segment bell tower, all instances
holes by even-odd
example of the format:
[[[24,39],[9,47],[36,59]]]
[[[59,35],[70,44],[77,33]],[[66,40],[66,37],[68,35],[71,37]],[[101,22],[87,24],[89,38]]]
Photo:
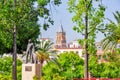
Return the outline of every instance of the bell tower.
[[[66,34],[64,30],[63,29],[62,25],[61,25],[58,30],[56,36],[56,48],[66,48]]]

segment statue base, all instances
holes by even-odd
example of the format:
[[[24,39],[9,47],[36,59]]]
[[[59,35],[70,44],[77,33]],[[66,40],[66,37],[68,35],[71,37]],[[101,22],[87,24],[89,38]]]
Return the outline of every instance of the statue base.
[[[33,64],[30,63],[26,64],[22,64],[22,80],[33,80],[34,75],[35,76],[38,76],[40,79],[40,64]]]

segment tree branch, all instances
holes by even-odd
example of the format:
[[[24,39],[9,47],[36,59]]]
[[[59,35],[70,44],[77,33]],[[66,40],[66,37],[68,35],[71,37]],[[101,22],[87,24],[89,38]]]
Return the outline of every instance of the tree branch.
[[[92,2],[92,0],[89,2],[91,3],[89,3],[87,8],[89,9],[90,6]]]
[[[13,34],[13,31],[9,29],[3,29],[3,30],[12,34]]]

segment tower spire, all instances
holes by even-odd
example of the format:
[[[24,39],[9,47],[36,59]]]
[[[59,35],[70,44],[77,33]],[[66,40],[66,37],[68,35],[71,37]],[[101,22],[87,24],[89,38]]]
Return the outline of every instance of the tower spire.
[[[62,24],[61,24],[60,28],[59,26],[58,32],[63,32],[64,34],[64,30]]]
[[[59,48],[66,48],[66,34],[64,30],[62,25],[61,25],[58,30],[57,34],[56,35],[56,46]]]

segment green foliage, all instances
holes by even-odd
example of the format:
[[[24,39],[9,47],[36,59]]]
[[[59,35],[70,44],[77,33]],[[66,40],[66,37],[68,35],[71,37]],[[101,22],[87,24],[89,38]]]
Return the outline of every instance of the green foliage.
[[[101,41],[102,46],[105,51],[109,50],[113,51],[114,50],[115,52],[116,47],[119,42],[120,38],[120,12],[116,11],[117,12],[113,13],[114,17],[116,21],[117,22],[113,22],[113,21],[109,19],[108,18],[109,22],[107,25],[106,23],[105,30],[103,30],[104,34],[105,34],[105,38]]]
[[[51,49],[53,49],[53,42],[44,40],[41,40],[37,42],[36,45],[36,53],[39,63],[40,61],[41,66],[40,69],[41,67],[40,71],[41,69],[40,74],[40,79],[42,76],[42,66],[45,60],[46,62],[50,61],[55,62],[55,59],[57,55],[56,56],[56,51]],[[53,59],[49,57],[54,57],[54,59]]]
[[[58,64],[57,62],[57,65],[52,62],[50,62],[43,67],[43,80],[51,80],[55,79],[56,80],[58,78],[65,80],[71,80],[73,78],[83,78],[84,76],[84,61],[76,54],[72,52],[69,53],[65,52],[67,53],[60,54],[57,60]],[[112,60],[108,62],[104,63],[98,63],[98,60],[96,56],[94,55],[93,55],[89,57],[89,72],[91,72],[93,77],[100,78],[119,78],[120,76],[120,69],[118,64],[119,62],[117,61],[117,62],[113,60],[112,62]],[[113,59],[117,60],[115,58],[116,57],[112,58],[114,56],[109,56]]]
[[[4,57],[6,58],[1,58],[0,61],[0,68],[1,66],[0,71],[7,73],[5,74],[9,74],[11,72],[12,68],[11,64],[12,66],[12,58]]]
[[[30,38],[32,38],[34,40],[38,37],[39,33],[39,25],[37,24],[37,20],[38,12],[33,8],[32,1],[28,0],[22,0],[24,1],[17,0],[16,8],[14,8],[14,1],[12,0],[7,1],[7,2],[3,0],[3,1],[0,2],[0,10],[1,8],[0,13],[0,34],[1,32],[0,37],[1,37],[0,41],[3,45],[1,46],[3,47],[2,51],[4,51],[1,53],[6,52],[12,52],[13,37],[12,33],[13,35],[13,28],[15,24],[17,27],[17,42],[18,50],[21,51],[19,50],[24,50],[27,44],[27,40]]]
[[[66,78],[64,77],[59,76],[59,74],[57,73],[53,75],[53,79],[51,80],[66,80]]]
[[[104,14],[105,8],[101,3],[100,5],[100,0],[93,0],[93,1],[91,0],[69,0],[68,3],[70,13],[73,13],[74,17],[73,15],[72,20],[75,24],[75,26],[73,28],[74,30],[82,35],[85,34],[83,35],[87,35],[89,36],[85,39],[80,39],[79,41],[81,45],[85,45],[84,44],[86,41],[88,46],[87,50],[90,52],[88,53],[95,53],[91,51],[96,47],[93,46],[95,46],[94,44],[96,36],[96,34],[100,29],[104,29],[103,28]],[[86,14],[88,17],[88,23],[85,24],[85,18]],[[99,5],[97,5],[97,7],[92,6],[95,4],[93,4],[94,2]],[[88,25],[86,30],[86,24]],[[86,31],[87,33],[84,32]]]
[[[120,76],[120,72],[118,71],[120,71],[119,67],[115,65],[116,64],[109,62],[111,63],[105,63],[99,64],[98,68],[97,66],[98,70],[97,70],[99,74],[98,73],[98,77],[107,78],[119,78]],[[101,68],[101,69],[100,70],[100,68]]]
[[[0,80],[12,80],[12,58],[10,57],[3,57],[5,58],[0,58],[0,68],[1,66],[0,71]],[[22,77],[21,77],[22,63],[20,60],[17,60],[17,79],[20,80],[21,80]]]
[[[89,72],[91,72],[93,77],[100,78],[119,78],[120,76],[120,69],[118,63],[119,62],[117,62],[113,60],[114,61],[110,61],[105,63],[98,63],[97,57],[96,56],[92,56],[89,60]],[[112,58],[112,56],[110,57],[109,55],[109,58],[116,59],[114,58],[116,57]]]
[[[3,76],[1,73],[0,76],[0,80],[9,80],[11,79],[7,76]]]
[[[93,73],[92,74],[92,76],[97,77],[102,77],[100,76],[101,72],[105,71],[101,68],[104,67],[104,63],[100,64],[98,64],[98,58],[97,60],[96,56],[92,56],[91,58],[90,56],[89,63],[89,72]]]
[[[38,9],[37,9],[39,13],[39,16],[44,19],[43,29],[46,30],[49,28],[49,25],[54,23],[54,21],[52,20],[50,15],[52,14],[50,14],[51,6],[50,9],[46,7],[49,5],[50,6],[58,5],[57,6],[60,4],[61,4],[61,0],[37,0],[38,4]]]
[[[33,78],[33,80],[39,80],[39,77],[35,75]]]
[[[69,0],[68,3],[69,8],[68,8],[71,14],[72,12],[73,14],[72,21],[75,23],[74,30],[82,35],[84,35],[84,39],[80,39],[79,41],[80,45],[83,45],[85,56],[85,78],[88,78],[88,54],[89,54],[93,53],[92,54],[96,52],[94,42],[95,42],[96,34],[99,30],[103,29],[103,25],[104,17],[105,8],[100,2],[102,1],[98,0]],[[93,4],[95,1],[96,5],[97,3],[96,8],[92,5],[95,5]]]
[[[4,54],[2,53],[12,52],[13,36],[13,27],[16,26],[17,28],[17,47],[19,52],[23,50],[25,50],[26,46],[28,42],[28,39],[32,39],[34,42],[40,33],[40,28],[41,26],[45,29],[43,30],[47,30],[50,24],[53,24],[53,22],[50,15],[51,15],[50,12],[51,8],[48,8],[47,5],[59,5],[61,2],[61,0],[16,0],[16,7],[13,0],[5,1],[6,0],[1,0],[0,3],[0,45],[3,47],[0,47],[0,53]],[[39,15],[40,19],[44,19],[44,22],[43,27],[42,24],[43,23],[38,24],[38,17]],[[36,8],[33,6],[35,1],[36,3],[37,1],[38,5]]]
[[[53,56],[55,59],[56,55],[56,51],[55,50],[51,50],[53,47],[53,42],[49,41],[41,40],[42,41],[37,41],[36,45],[35,48],[36,46],[37,56],[38,58],[41,63],[41,64],[45,61],[49,61],[50,60],[50,56]]]
[[[84,63],[83,59],[80,58],[76,53],[70,52],[71,53],[66,52],[64,53],[59,55],[58,59],[57,60],[57,65],[52,62],[50,62],[46,65],[43,67],[43,76],[45,80],[50,80],[55,79],[55,75],[56,76],[60,78],[62,78],[66,80],[69,80],[73,78],[82,78],[84,74],[83,75],[83,71],[84,67],[83,68]]]
[[[117,63],[120,63],[120,49],[119,48],[117,49],[116,50],[113,54],[113,52],[105,52],[105,54],[103,56],[104,59],[109,62],[113,63],[117,66],[120,66],[120,64]]]

